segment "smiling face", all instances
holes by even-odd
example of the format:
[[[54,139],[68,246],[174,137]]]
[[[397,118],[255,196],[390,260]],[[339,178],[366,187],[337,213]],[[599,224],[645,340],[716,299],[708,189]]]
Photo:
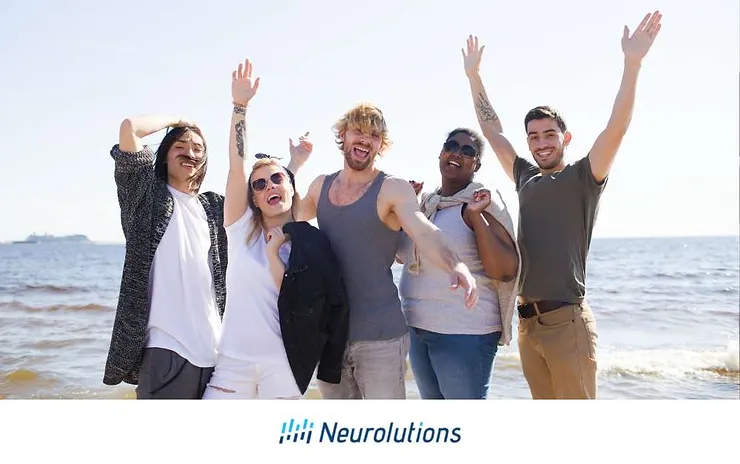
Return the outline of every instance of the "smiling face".
[[[527,141],[529,149],[537,165],[544,171],[550,171],[563,168],[565,151],[571,140],[571,135],[561,115],[554,109],[548,106],[539,106],[529,111],[525,117],[525,127],[527,134]]]
[[[382,156],[384,152],[391,145],[385,120],[382,112],[376,106],[366,103],[362,103],[352,108],[340,118],[334,126],[335,140],[344,157],[346,167],[355,171],[363,171],[367,169],[372,169],[376,156]]]
[[[381,138],[380,134],[377,130],[373,130],[368,133],[363,132],[355,128],[351,128],[344,134],[343,139],[344,157],[348,167],[353,170],[358,171],[362,171],[371,167],[375,158],[379,153],[381,142]]]
[[[292,186],[288,173],[279,164],[266,164],[255,169],[252,173],[249,180],[250,184],[250,189],[254,205],[260,210],[262,215],[267,218],[279,216],[291,210],[293,203],[293,198],[295,191]]]
[[[480,154],[475,141],[470,135],[463,132],[458,132],[450,136],[444,144],[439,157],[439,165],[442,178],[455,184],[467,184],[471,182],[475,172],[477,171],[480,165]]]
[[[529,121],[527,131],[527,140],[530,152],[531,152],[535,161],[541,169],[546,170],[554,169],[558,167],[562,164],[564,157],[564,152],[570,138],[569,133],[563,133],[553,119],[547,118]]]
[[[205,162],[205,147],[203,139],[200,135],[191,130],[187,130],[177,137],[172,144],[167,153],[167,169],[168,181],[171,185],[175,185],[190,181],[198,175]]]

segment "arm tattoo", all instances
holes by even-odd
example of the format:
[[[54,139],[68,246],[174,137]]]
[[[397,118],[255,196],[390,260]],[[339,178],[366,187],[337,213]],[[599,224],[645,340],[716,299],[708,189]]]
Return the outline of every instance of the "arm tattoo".
[[[246,107],[245,105],[235,104],[233,110],[234,114],[238,114],[245,115],[246,113]]]
[[[498,118],[490,103],[484,95],[481,92],[478,96],[476,103],[476,108],[478,115],[482,121],[487,122],[496,122]]]
[[[246,127],[246,122],[242,119],[235,124],[236,138],[237,153],[239,157],[243,159],[245,155],[244,148],[244,138]]]

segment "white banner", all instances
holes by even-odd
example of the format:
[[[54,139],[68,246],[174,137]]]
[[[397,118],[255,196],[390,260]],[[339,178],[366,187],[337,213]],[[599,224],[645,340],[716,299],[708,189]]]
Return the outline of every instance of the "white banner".
[[[393,464],[424,458],[434,462],[452,462],[475,458],[490,462],[546,460],[550,462],[589,463],[620,461],[649,463],[694,460],[717,463],[735,457],[740,415],[740,401],[348,401],[238,401],[0,400],[0,434],[2,462],[64,462],[104,464],[119,463],[165,464],[176,463],[282,463],[284,458],[296,463],[323,462],[372,462]]]

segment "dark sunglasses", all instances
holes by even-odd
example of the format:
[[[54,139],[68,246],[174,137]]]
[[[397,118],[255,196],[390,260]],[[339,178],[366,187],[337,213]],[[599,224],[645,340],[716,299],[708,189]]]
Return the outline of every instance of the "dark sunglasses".
[[[263,178],[259,178],[252,181],[251,185],[253,190],[257,192],[264,190],[267,186],[267,179]],[[273,184],[278,185],[284,182],[286,178],[286,174],[283,172],[275,172],[268,178]]]
[[[460,145],[457,141],[450,139],[445,142],[443,146],[443,151],[450,153],[455,153],[460,152],[463,156],[471,158],[475,158],[478,154],[477,150],[473,146],[465,144],[466,145]]]

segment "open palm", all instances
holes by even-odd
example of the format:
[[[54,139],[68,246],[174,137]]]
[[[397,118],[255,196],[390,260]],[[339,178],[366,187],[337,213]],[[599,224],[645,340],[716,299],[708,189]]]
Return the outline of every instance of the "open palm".
[[[630,35],[629,27],[625,26],[621,43],[625,58],[635,61],[641,61],[650,49],[661,28],[660,22],[662,15],[658,10],[653,13],[648,13],[634,32]]]
[[[479,46],[478,37],[470,35],[467,40],[467,52],[464,48],[462,51],[466,75],[471,76],[479,74],[480,63],[485,46]]]
[[[307,132],[302,136],[300,137],[296,145],[292,139],[289,139],[289,151],[292,161],[300,166],[304,164],[310,156],[313,150],[313,144],[309,138],[309,132]]]
[[[235,103],[243,105],[246,105],[256,93],[259,87],[260,78],[257,78],[252,82],[252,64],[247,58],[244,63],[240,63],[237,70],[232,72],[232,98]]]

